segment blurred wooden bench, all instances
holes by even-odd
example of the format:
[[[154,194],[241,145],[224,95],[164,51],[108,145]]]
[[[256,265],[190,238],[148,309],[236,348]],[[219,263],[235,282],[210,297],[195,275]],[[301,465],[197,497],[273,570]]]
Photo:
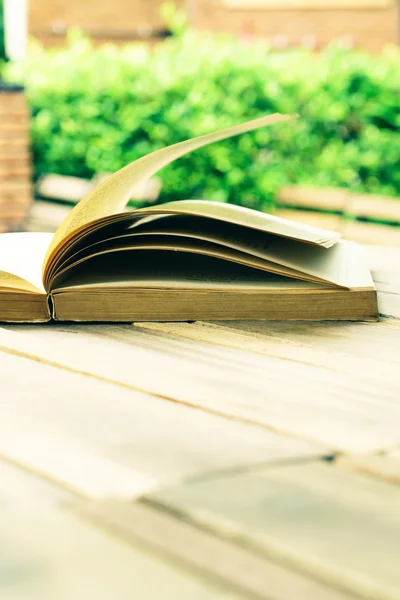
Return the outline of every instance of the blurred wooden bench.
[[[400,198],[375,195],[354,193],[340,188],[322,188],[310,186],[293,185],[284,187],[280,189],[277,196],[278,206],[275,214],[282,217],[303,222],[307,224],[339,231],[343,233],[344,237],[363,243],[393,245],[400,246]],[[378,223],[374,221],[381,221],[385,223]]]
[[[70,211],[72,206],[76,204],[87,194],[111,174],[105,173],[96,176],[90,180],[84,178],[54,174],[43,175],[37,182],[35,192],[36,199],[31,208],[29,216],[23,228],[30,231],[55,231]],[[157,178],[152,178],[145,185],[139,186],[133,190],[131,198],[133,203],[152,204],[158,199],[161,186],[161,181]]]
[[[400,199],[383,196],[356,193],[338,188],[322,188],[310,186],[293,185],[280,188],[277,197],[278,205],[274,213],[279,216],[319,227],[340,231],[344,237],[361,243],[400,246]],[[76,177],[51,174],[43,176],[37,183],[36,193],[39,198],[46,200],[53,200],[70,205],[74,205],[95,187],[110,175],[106,173],[97,175],[92,180]],[[144,185],[133,190],[131,199],[135,202],[152,204],[158,200],[161,188],[160,178],[152,178]]]
[[[54,174],[48,174],[41,177],[38,182],[36,188],[36,192],[39,198],[64,202],[70,204],[75,204],[80,201],[83,197],[108,177],[112,173],[101,173],[91,179],[87,179],[73,176],[69,176]],[[152,203],[158,199],[161,187],[161,181],[157,178],[152,178],[144,184],[136,187],[132,192],[131,200]]]

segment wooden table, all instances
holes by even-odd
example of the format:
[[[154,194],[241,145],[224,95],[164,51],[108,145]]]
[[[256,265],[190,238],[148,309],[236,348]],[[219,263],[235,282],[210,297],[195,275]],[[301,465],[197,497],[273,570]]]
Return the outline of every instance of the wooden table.
[[[0,326],[0,596],[2,600],[242,600],[246,598],[280,600],[400,599],[400,298],[400,251],[387,248],[370,248],[383,318],[380,323],[244,322],[173,324]]]

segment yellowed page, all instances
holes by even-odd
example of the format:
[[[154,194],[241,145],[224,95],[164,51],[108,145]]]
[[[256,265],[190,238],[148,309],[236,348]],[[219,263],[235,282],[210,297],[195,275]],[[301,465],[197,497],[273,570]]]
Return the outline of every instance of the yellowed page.
[[[329,249],[258,231],[250,231],[244,227],[231,226],[226,220],[222,224],[213,219],[206,219],[201,227],[195,227],[193,221],[180,227],[165,219],[161,219],[146,224],[143,228],[131,228],[130,233],[100,242],[82,250],[69,258],[58,272],[62,273],[67,269],[100,253],[124,249],[129,250],[139,246],[151,248],[161,245],[166,247],[183,248],[201,242],[207,242],[210,255],[221,250],[227,254],[231,253],[233,261],[237,252],[248,255],[249,260],[264,260],[266,269],[275,264],[275,270],[289,276],[291,270],[298,274],[302,273],[305,278],[326,282],[345,287],[347,286],[347,276],[343,269],[343,255],[340,243]],[[132,273],[134,273],[135,265],[131,265]],[[161,229],[155,229],[157,223]],[[168,231],[168,222],[171,227]]]
[[[0,235],[0,288],[15,289],[33,293],[45,293],[42,283],[42,265],[47,250],[52,240],[53,234],[49,233],[29,233],[9,233]]]
[[[44,265],[58,245],[76,230],[88,224],[93,221],[122,211],[130,198],[132,189],[151,177],[159,170],[175,160],[192,151],[212,143],[263,127],[294,118],[292,115],[282,115],[277,113],[192,139],[158,150],[131,163],[111,176],[82,199],[67,217],[56,232],[46,255]]]
[[[151,208],[145,208],[134,212],[135,219],[139,214],[148,215],[156,215],[161,218],[165,215],[172,214],[208,218],[234,225],[243,226],[263,233],[276,235],[294,240],[302,241],[328,248],[335,244],[341,237],[340,233],[333,231],[310,226],[244,207],[225,203],[202,200],[185,200],[181,201],[170,202]],[[151,219],[158,218],[149,216],[146,222],[151,223]],[[140,226],[143,222],[137,222]]]
[[[141,251],[160,251],[164,253],[162,262],[157,261],[154,265],[154,274],[161,275],[169,270],[169,263],[168,250],[171,256],[179,254],[196,255],[200,254],[211,258],[215,258],[280,275],[323,283],[329,283],[324,280],[287,267],[229,247],[183,236],[147,236],[143,235],[131,240],[131,246],[116,246],[111,249],[100,251],[77,261],[59,272],[52,282],[51,289],[53,291],[66,285],[66,280],[70,283],[75,280],[74,274],[79,266],[88,261],[89,265],[86,272],[82,271],[88,281],[95,275],[99,282],[104,286],[113,287],[115,271],[123,271],[125,278],[130,277],[133,282],[141,268],[143,259],[139,258]],[[111,263],[103,271],[95,266],[101,264],[98,260],[92,261],[103,257]],[[136,254],[137,258],[132,253]]]

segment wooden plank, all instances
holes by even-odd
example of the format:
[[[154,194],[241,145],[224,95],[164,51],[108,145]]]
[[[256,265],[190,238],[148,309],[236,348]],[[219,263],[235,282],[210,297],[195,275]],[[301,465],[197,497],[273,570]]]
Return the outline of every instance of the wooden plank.
[[[286,565],[363,599],[396,600],[400,598],[400,572],[398,568],[398,553],[400,534],[400,488],[371,478],[341,470],[330,463],[309,463],[309,464],[257,471],[242,475],[189,483],[154,492],[147,500],[150,505],[179,514],[185,519],[241,546],[257,551],[269,559]]]
[[[39,196],[45,198],[50,198],[75,203],[79,201],[91,190],[109,177],[110,173],[96,175],[92,180],[75,177],[53,174],[46,175],[41,178],[37,185],[37,191]],[[131,190],[131,200],[145,200],[151,202],[155,202],[158,198],[161,186],[161,180],[154,177]]]
[[[370,244],[400,246],[400,227],[380,224],[355,221],[349,221],[343,220],[341,232],[342,232],[344,238],[365,244]]]
[[[319,212],[304,210],[284,209],[280,208],[274,211],[275,215],[286,219],[295,221],[316,227],[338,231],[340,231],[342,226],[342,218],[340,215],[328,214]]]
[[[27,231],[45,231],[54,232],[70,212],[69,208],[58,204],[36,200],[32,204],[26,227]]]
[[[315,348],[312,343],[302,342],[294,342],[288,339],[265,335],[256,331],[247,332],[241,329],[245,322],[240,322],[240,328],[231,327],[229,321],[228,324],[217,322],[209,323],[203,322],[194,323],[137,323],[136,326],[149,331],[153,331],[168,335],[177,336],[198,341],[216,344],[236,349],[249,351],[264,355],[307,364],[318,366],[342,373],[352,374],[361,370],[377,369],[378,365],[382,377],[391,377],[393,370],[393,363],[385,361],[385,356],[364,356],[349,352],[347,347],[340,350],[331,349],[327,343],[324,347]],[[376,329],[371,328],[371,335],[376,334]],[[268,327],[263,327],[263,331],[267,331]],[[351,331],[357,331],[356,327]],[[400,334],[400,327],[397,333]]]
[[[348,469],[352,471],[356,471],[370,475],[374,477],[398,484],[400,483],[400,456],[395,454],[388,453],[383,455],[353,455],[350,457],[339,457],[337,463],[340,467]]]
[[[37,184],[37,193],[42,197],[77,202],[83,198],[94,186],[90,180],[77,177],[50,174],[42,177]]]
[[[85,505],[79,513],[94,522],[99,523],[117,532],[126,539],[143,543],[154,549],[184,562],[190,567],[205,573],[222,582],[230,583],[236,590],[241,591],[248,598],[283,600],[294,598],[298,600],[344,600],[350,597],[305,576],[250,552],[231,543],[192,526],[188,523],[163,511],[159,511],[142,503],[130,504],[111,501]]]
[[[393,371],[398,368],[400,358],[400,322],[392,320],[384,320],[379,323],[348,323],[344,325],[338,322],[267,322],[243,321],[239,322],[229,321],[221,323],[215,322],[214,325],[236,332],[241,332],[256,340],[276,343],[278,349],[281,344],[293,345],[297,350],[298,362],[302,361],[303,347],[306,353],[311,349],[313,353],[314,364],[328,367],[334,370],[340,370],[339,355],[349,360],[367,360],[366,365],[375,360],[376,370],[386,365],[391,365]],[[323,362],[326,352],[333,353],[329,364],[328,358]]]
[[[360,369],[354,374],[305,363],[228,348],[214,344],[145,331],[141,328],[127,325],[97,325],[62,324],[54,326],[36,326],[33,332],[30,326],[9,327],[1,330],[0,345],[5,352],[15,353],[68,370],[85,373],[96,379],[115,383],[122,387],[149,392],[171,401],[199,408],[203,411],[292,435],[344,451],[367,452],[388,448],[400,443],[400,407],[398,401],[399,376],[397,347],[400,343],[399,331],[388,326],[376,324],[376,331],[362,327],[368,324],[306,323],[276,323],[250,322],[249,330],[262,332],[288,332],[291,328],[303,338],[318,338],[331,328],[339,338],[339,346],[348,348],[350,353],[359,351],[365,356],[380,356],[388,356],[394,368],[388,368],[384,379],[377,369]],[[351,342],[356,325],[361,325],[362,334]],[[321,343],[330,344],[329,339],[323,339]],[[386,347],[389,340],[393,347]]]
[[[302,223],[312,226],[339,231],[343,234],[344,239],[348,239],[359,243],[400,246],[400,228],[394,226],[363,222],[346,220],[338,215],[326,214],[319,212],[304,210],[299,210],[279,209],[274,212],[277,216]]]
[[[350,214],[359,217],[389,221],[400,223],[400,198],[391,198],[391,197],[366,194],[361,194],[351,193],[349,197],[350,202],[346,210]],[[399,238],[400,236],[400,229],[399,231]]]
[[[343,188],[318,187],[302,185],[283,186],[278,192],[277,197],[278,202],[292,206],[308,209],[326,210],[343,212],[356,217],[389,221],[400,223],[400,203],[398,198],[353,192]]]
[[[297,185],[285,186],[278,191],[277,198],[278,202],[289,205],[311,209],[342,211],[345,209],[347,200],[347,191],[339,188],[322,188],[311,186]]]
[[[233,422],[108,383],[0,352],[0,377],[2,384],[2,401],[0,405],[0,453],[3,457],[87,497],[98,498],[110,497],[131,498],[159,484],[190,477],[289,461],[302,461],[328,455],[326,450],[261,429]],[[133,362],[134,367],[141,368],[140,364]],[[112,341],[108,346],[112,353]]]
[[[209,580],[199,574],[187,571],[177,562],[168,562],[165,558],[153,555],[145,548],[120,542],[112,533],[98,530],[72,513],[71,504],[75,501],[70,496],[0,463],[0,524],[1,536],[0,561],[1,565],[0,596],[6,600],[40,600],[61,599],[86,600],[90,598],[101,600],[136,598],[151,600],[162,597],[168,600],[185,600],[190,597],[196,600],[245,600],[240,594],[233,591],[231,586]]]

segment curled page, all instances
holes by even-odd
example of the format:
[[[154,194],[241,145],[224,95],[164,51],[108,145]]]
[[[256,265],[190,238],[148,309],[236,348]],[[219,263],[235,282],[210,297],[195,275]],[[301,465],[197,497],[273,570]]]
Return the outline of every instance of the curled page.
[[[284,115],[277,113],[185,141],[156,151],[133,162],[115,173],[84,197],[63,222],[56,232],[50,245],[44,262],[44,266],[56,248],[75,231],[95,220],[115,214],[122,211],[130,198],[132,188],[141,184],[162,168],[186,154],[209,144],[276,123],[292,119],[296,115]]]

